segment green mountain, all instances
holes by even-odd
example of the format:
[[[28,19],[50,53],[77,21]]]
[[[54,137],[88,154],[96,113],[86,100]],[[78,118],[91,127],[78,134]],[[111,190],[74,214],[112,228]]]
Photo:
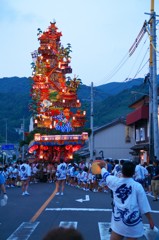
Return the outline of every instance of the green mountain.
[[[3,143],[7,140],[8,143],[16,143],[22,140],[22,132],[20,131],[21,125],[23,122],[23,117],[25,120],[25,132],[27,132],[29,128],[29,123],[32,112],[29,111],[29,103],[31,100],[30,92],[31,86],[31,79],[25,77],[21,78],[17,77],[12,77],[10,78],[1,78],[0,81],[0,143]],[[134,100],[134,95],[131,94],[131,91],[137,91],[144,92],[148,90],[148,86],[143,83],[143,79],[134,79],[123,83],[115,82],[106,84],[99,86],[93,88],[93,95],[94,117],[94,127],[100,126],[109,122],[121,116],[124,116],[132,110],[128,107]],[[82,109],[87,110],[87,118],[86,127],[90,127],[90,118],[91,96],[91,86],[81,85],[78,91],[78,96],[82,103]]]
[[[112,96],[110,95],[115,95],[121,92],[122,91],[129,89],[133,88],[132,87],[141,85],[143,83],[143,79],[141,78],[137,78],[139,79],[127,79],[127,81],[121,82],[112,82],[96,87],[96,89],[106,93],[107,95]]]

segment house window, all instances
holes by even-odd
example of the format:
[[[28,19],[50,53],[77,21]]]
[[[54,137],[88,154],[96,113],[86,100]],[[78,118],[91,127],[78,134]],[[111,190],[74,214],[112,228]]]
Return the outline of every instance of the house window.
[[[140,139],[141,141],[145,141],[145,129],[144,128],[140,128]]]
[[[139,128],[137,129],[136,130],[136,142],[143,141],[145,141],[145,129],[143,128]]]
[[[136,142],[140,141],[140,138],[139,129],[136,129]]]

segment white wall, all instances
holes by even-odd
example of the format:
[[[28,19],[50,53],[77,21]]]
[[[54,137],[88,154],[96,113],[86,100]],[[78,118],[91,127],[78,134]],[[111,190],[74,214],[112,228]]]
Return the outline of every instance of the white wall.
[[[124,124],[120,123],[117,124],[108,128],[103,129],[103,130],[96,133],[95,132],[94,139],[94,149],[96,153],[96,157],[100,156],[98,152],[103,151],[104,154],[104,158],[112,158],[114,159],[119,158],[119,159],[123,158],[125,159],[132,158],[132,155],[128,153],[131,152],[130,146],[131,147],[135,144],[134,139],[132,136],[132,132],[130,129],[130,137],[131,141],[132,142],[128,143],[125,141],[126,135],[126,127]]]

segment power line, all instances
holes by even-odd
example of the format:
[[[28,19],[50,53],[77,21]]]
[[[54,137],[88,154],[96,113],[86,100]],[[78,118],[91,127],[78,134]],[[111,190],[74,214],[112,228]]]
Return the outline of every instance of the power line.
[[[105,77],[105,81],[107,82],[114,77],[117,72],[121,69],[124,64],[128,61],[129,57],[128,53],[127,53],[116,67],[114,67],[110,73]]]
[[[139,44],[144,36],[145,32],[146,32],[146,28],[145,27],[146,23],[145,21],[137,37],[132,45],[129,50],[121,60],[117,66],[115,66],[109,74],[104,78],[105,82],[107,82],[113,78],[125,64],[128,60],[133,54],[139,45]],[[143,47],[146,42],[147,41],[145,41],[143,45]]]

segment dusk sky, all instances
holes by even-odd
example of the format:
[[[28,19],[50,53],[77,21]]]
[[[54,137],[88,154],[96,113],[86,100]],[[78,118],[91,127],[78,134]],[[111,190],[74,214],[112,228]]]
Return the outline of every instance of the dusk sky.
[[[83,84],[90,86],[91,82],[96,86],[112,82],[123,82],[127,79],[131,79],[145,76],[149,70],[149,38],[146,32],[137,49],[130,58],[128,54],[130,49],[141,29],[145,20],[149,20],[150,16],[144,13],[150,13],[150,0],[71,0],[9,0],[0,0],[0,27],[1,31],[0,46],[1,57],[0,60],[0,78],[17,76],[20,77],[28,77],[32,75],[31,62],[32,62],[31,53],[39,47],[39,42],[37,38],[37,29],[39,28],[44,32],[49,25],[51,21],[56,20],[56,25],[62,33],[61,42],[65,48],[68,42],[72,45],[71,64],[73,71],[72,77],[75,75],[82,79]],[[157,0],[155,2],[155,11],[159,16],[159,4]],[[157,28],[157,51],[159,42],[159,22]],[[157,70],[159,73],[159,68],[157,65]],[[157,61],[159,53],[157,52]]]

